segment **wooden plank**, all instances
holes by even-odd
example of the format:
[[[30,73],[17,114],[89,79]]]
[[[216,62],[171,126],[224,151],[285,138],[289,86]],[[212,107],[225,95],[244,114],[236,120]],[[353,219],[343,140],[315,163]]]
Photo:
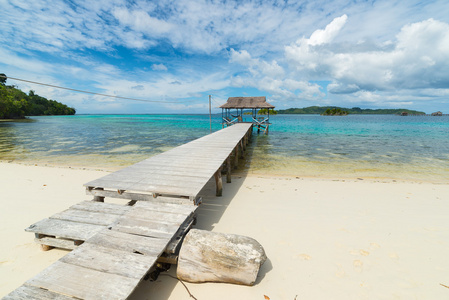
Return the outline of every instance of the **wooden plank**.
[[[179,248],[180,249],[183,239],[192,226],[195,221],[195,220],[194,216],[191,216],[181,225],[176,233],[172,238],[168,244],[165,250],[165,253],[172,254],[178,253]]]
[[[18,288],[9,294],[2,298],[2,300],[31,300],[29,299],[36,300],[74,300],[75,298],[70,297],[60,294],[49,291],[38,287],[27,285],[23,285]]]
[[[130,192],[147,192],[164,194],[169,195],[190,196],[194,193],[201,189],[208,180],[204,180],[204,184],[200,183],[192,183],[190,186],[186,183],[179,185],[175,182],[168,182],[165,184],[158,182],[152,183],[151,180],[142,180],[133,184],[126,184],[126,188],[121,188],[124,186],[118,181],[110,181],[103,179],[95,182],[93,187],[102,187],[106,189],[126,190]]]
[[[167,223],[158,222],[154,221],[152,222],[144,220],[132,219],[127,218],[119,221],[112,227],[112,231],[117,231],[135,235],[167,239],[167,244],[177,230],[181,224]]]
[[[130,295],[137,285],[139,280],[114,274],[107,273],[57,261],[33,278],[27,281],[26,284],[50,290],[51,291],[87,300],[106,299],[125,299]]]
[[[139,280],[143,277],[157,260],[158,256],[157,255],[149,256],[111,248],[107,248],[99,245],[91,244],[84,244],[60,259],[60,261],[66,263],[92,269],[111,274],[115,274],[126,277],[133,278]]]
[[[142,162],[136,165],[129,167],[130,169],[126,168],[116,172],[126,172],[130,170],[132,171],[131,167],[134,169],[147,168],[148,171],[151,172],[150,168],[154,165],[163,165],[173,167],[179,166],[183,167],[195,165],[195,167],[204,168],[208,168],[219,163],[220,163],[220,159],[212,160],[203,160],[196,158],[188,158],[188,151],[186,151],[186,155],[183,157],[178,156],[169,158],[170,157],[160,157],[158,156],[148,160]],[[108,176],[110,175],[105,175]]]
[[[116,191],[102,190],[98,190],[86,188],[86,194],[96,196],[102,196],[114,198],[120,198],[147,202],[158,203],[166,203],[179,204],[188,205],[186,204],[192,205],[192,201],[185,199],[181,198],[161,197],[154,198],[153,194],[150,193],[146,194],[146,192],[136,193],[126,191],[122,191],[120,194]]]
[[[38,244],[45,245],[53,247],[65,249],[72,250],[77,248],[77,245],[75,245],[75,241],[73,240],[62,239],[58,238],[44,237],[42,238],[35,238],[34,241]]]
[[[139,182],[139,184],[147,184],[145,183],[157,185],[171,186],[188,187],[192,185],[201,185],[208,181],[212,176],[199,177],[179,176],[168,174],[162,174],[154,173],[143,176]],[[213,174],[212,170],[210,174]]]
[[[120,217],[120,215],[114,214],[108,214],[104,213],[94,212],[83,210],[69,209],[53,215],[49,219],[55,219],[64,220],[89,224],[101,225],[106,226],[111,224],[116,221],[116,219]]]
[[[72,239],[77,240],[86,240],[100,231],[104,229],[104,226],[98,225],[80,223],[63,220],[51,219],[44,219],[24,229],[25,231],[38,233],[46,235],[54,236]]]
[[[140,209],[140,208],[129,212],[125,215],[117,219],[117,224],[121,222],[122,220],[127,219],[133,219],[147,221],[162,223],[173,224],[181,224],[192,212],[179,212],[175,213],[169,212],[160,212],[153,210],[145,208]]]
[[[165,238],[156,238],[144,236],[140,236],[117,231],[105,229],[89,239],[84,244],[94,244],[109,248],[131,252],[138,252],[148,256],[159,255],[161,251],[164,251],[169,241]]]
[[[160,175],[170,175],[188,177],[195,177],[204,178],[210,175],[210,170],[199,169],[195,169],[195,173],[188,167],[180,168],[179,166],[175,169],[168,169],[164,166],[160,165],[161,166],[154,166],[150,169],[152,173],[157,173]],[[145,169],[135,168],[132,173],[132,177],[127,177],[127,179],[134,180],[138,180],[150,172],[146,167]],[[111,178],[113,177],[108,177]]]
[[[195,211],[198,207],[196,206],[191,205],[191,203],[187,204],[177,204],[162,202],[147,202],[139,201],[141,202],[137,202],[134,206],[135,208],[153,210],[153,211],[164,212],[176,213],[189,214]],[[162,199],[162,197],[158,197],[157,199]]]
[[[121,215],[126,212],[130,210],[132,207],[130,206],[111,203],[104,203],[89,201],[83,201],[72,206],[69,208],[80,210],[90,211],[95,212],[108,214],[112,214]]]
[[[171,186],[146,184],[137,183],[129,190],[133,191],[138,192],[138,191],[149,192],[162,195],[171,196],[186,196],[184,197],[196,196],[203,187],[199,185],[195,186],[192,186],[188,188],[184,187]]]

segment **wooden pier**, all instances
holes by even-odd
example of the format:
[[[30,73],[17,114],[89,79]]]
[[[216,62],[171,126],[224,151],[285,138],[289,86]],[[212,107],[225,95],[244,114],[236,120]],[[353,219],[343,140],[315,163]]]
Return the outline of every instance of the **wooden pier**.
[[[231,126],[126,168],[85,184],[87,193],[94,196],[94,201],[85,201],[75,205],[64,211],[32,225],[25,230],[36,233],[36,242],[45,246],[43,248],[56,247],[74,250],[2,299],[126,299],[143,279],[155,270],[160,263],[176,263],[177,255],[183,238],[195,221],[195,212],[200,202],[199,193],[213,175],[216,182],[216,192],[219,197],[222,192],[222,171],[226,172],[227,182],[231,181],[231,171],[243,154],[252,132],[252,124],[241,124]],[[121,198],[130,200],[127,206],[104,202],[105,197]]]

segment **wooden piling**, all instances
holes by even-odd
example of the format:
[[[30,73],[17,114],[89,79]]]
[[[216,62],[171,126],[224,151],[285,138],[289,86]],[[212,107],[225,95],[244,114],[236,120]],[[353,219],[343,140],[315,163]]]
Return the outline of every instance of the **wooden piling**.
[[[221,196],[222,196],[223,185],[222,184],[222,177],[221,170],[222,168],[220,167],[214,175],[216,186],[216,196],[220,197]]]
[[[231,156],[229,155],[226,161],[226,165],[227,169],[226,173],[227,177],[227,183],[231,183],[231,168],[232,170],[231,161]]]

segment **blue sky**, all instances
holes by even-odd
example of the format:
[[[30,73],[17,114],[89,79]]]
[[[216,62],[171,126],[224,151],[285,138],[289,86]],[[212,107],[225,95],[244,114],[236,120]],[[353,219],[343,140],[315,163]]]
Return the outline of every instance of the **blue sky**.
[[[12,77],[100,93],[154,101],[143,102],[96,96],[11,80],[6,83],[18,85],[24,91],[34,90],[40,95],[65,103],[76,108],[78,113],[208,113],[208,95],[212,95],[213,112],[219,112],[218,106],[231,96],[264,96],[279,109],[317,105],[334,105],[346,107],[379,108],[408,108],[432,112],[438,110],[449,113],[449,1],[393,1],[222,1],[162,0],[158,1],[86,0],[81,1],[35,0],[20,1],[0,0],[0,72]]]

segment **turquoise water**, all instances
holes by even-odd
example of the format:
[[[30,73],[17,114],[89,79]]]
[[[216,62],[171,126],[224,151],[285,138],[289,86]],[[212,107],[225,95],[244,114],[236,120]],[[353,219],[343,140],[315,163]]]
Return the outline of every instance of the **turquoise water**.
[[[327,117],[315,115],[279,115],[271,117],[270,135],[258,135],[255,130],[250,150],[251,155],[242,168],[246,173],[347,178],[362,177],[429,180],[449,183],[449,117],[407,117],[380,115],[351,115],[344,117]],[[209,115],[77,115],[70,116],[33,117],[23,121],[0,122],[0,160],[113,169],[123,167],[210,133]],[[221,129],[220,119],[222,115],[213,116],[212,131]]]

